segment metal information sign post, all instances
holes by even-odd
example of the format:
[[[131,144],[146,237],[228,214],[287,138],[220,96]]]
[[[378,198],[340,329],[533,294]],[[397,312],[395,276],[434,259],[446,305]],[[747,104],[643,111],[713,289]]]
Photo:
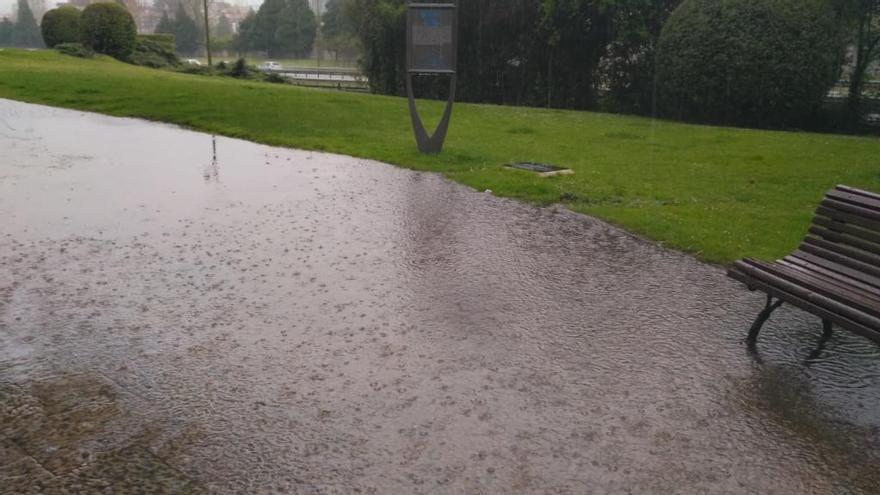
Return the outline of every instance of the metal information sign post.
[[[456,83],[457,29],[457,9],[455,4],[447,3],[409,3],[407,11],[407,72],[406,81],[411,119],[417,143],[420,151],[427,154],[439,153],[442,149],[448,128],[455,94]],[[448,99],[444,113],[433,135],[428,135],[418,114],[413,89],[412,78],[416,75],[446,75],[451,79]]]

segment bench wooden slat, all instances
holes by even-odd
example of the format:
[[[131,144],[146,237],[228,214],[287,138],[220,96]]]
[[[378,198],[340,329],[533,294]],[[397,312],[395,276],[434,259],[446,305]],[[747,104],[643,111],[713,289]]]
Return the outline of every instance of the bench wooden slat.
[[[879,211],[832,199],[826,198],[821,203],[821,205],[830,208],[841,211],[846,213],[850,213],[876,221],[880,221],[880,211]]]
[[[863,228],[855,224],[827,218],[820,216],[815,216],[812,224],[826,228],[834,232],[845,234],[876,244],[880,247],[880,231],[874,231]]]
[[[868,263],[862,262],[823,248],[815,245],[805,243],[800,246],[799,251],[808,253],[820,258],[826,259],[840,264],[861,272],[869,274],[880,279],[880,268],[874,266]]]
[[[816,210],[816,214],[834,220],[858,226],[874,232],[880,232],[880,222],[879,222],[850,213],[823,206],[821,206]]]
[[[730,277],[736,279],[754,290],[759,290],[774,297],[784,300],[790,304],[803,310],[818,316],[824,320],[831,321],[843,328],[874,341],[880,343],[880,332],[868,326],[848,318],[828,309],[824,308],[796,295],[756,279],[741,271],[734,265],[728,273]]]
[[[880,256],[875,255],[843,244],[829,241],[815,237],[806,237],[803,242],[800,249],[805,249],[806,246],[817,246],[829,251],[835,252],[842,256],[850,258],[875,267],[880,267]]]
[[[880,320],[872,315],[855,309],[850,306],[799,285],[762,269],[758,260],[747,259],[736,263],[734,269],[739,270],[752,279],[777,288],[781,291],[789,293],[826,310],[843,316],[869,328],[880,329]]]
[[[880,254],[880,245],[852,235],[836,232],[822,226],[812,225],[808,232],[829,241],[845,245],[871,253]]]
[[[851,192],[836,190],[834,190],[827,193],[826,197],[839,201],[852,204],[859,207],[873,210],[880,211],[880,199],[878,199]]]
[[[785,259],[787,260],[795,258],[809,264],[854,280],[870,286],[880,288],[880,276],[875,277],[867,273],[863,270],[855,269],[847,265],[841,264],[819,256],[801,250],[797,250]]]
[[[880,299],[874,298],[869,294],[855,290],[851,287],[843,287],[838,284],[822,278],[817,275],[789,267],[779,263],[754,262],[753,265],[775,276],[793,283],[838,302],[871,314],[880,321]]]
[[[876,298],[880,301],[880,288],[865,283],[853,278],[828,269],[793,256],[789,256],[777,262],[796,269],[805,271],[827,279],[830,283],[860,291],[866,294],[867,296]]]
[[[859,189],[844,185],[839,185],[834,188],[840,191],[847,192],[871,198],[880,200],[880,194],[865,190]]]

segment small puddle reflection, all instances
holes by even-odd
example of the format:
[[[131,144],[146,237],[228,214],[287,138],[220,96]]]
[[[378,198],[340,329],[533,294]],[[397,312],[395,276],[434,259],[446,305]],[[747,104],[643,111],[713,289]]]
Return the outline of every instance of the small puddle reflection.
[[[219,183],[220,181],[217,152],[217,136],[212,134],[211,139],[212,144],[211,161],[204,169],[203,177],[206,183]]]

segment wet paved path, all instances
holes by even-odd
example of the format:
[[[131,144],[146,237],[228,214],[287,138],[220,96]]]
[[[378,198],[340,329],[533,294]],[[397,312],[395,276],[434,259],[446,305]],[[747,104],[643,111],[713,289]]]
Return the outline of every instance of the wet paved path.
[[[722,270],[639,239],[593,219],[555,208],[540,209],[473,191],[432,175],[345,157],[279,149],[133,120],[117,119],[0,100],[0,488],[7,493],[87,492],[111,485],[124,494],[128,485],[157,493],[856,493],[876,493],[880,484],[880,352],[875,345],[840,331],[819,356],[806,362],[822,329],[817,319],[782,309],[764,330],[759,359],[747,354],[741,339],[763,300],[726,279]]]

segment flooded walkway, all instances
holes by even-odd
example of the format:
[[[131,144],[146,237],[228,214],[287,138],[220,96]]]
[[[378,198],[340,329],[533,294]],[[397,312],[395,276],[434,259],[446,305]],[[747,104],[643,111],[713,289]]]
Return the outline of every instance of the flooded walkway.
[[[274,148],[140,121],[113,118],[0,100],[0,489],[6,493],[91,493],[113,485],[118,493],[203,493],[528,494],[643,493],[877,493],[880,481],[880,348],[843,331],[811,359],[822,329],[819,320],[794,310],[781,309],[763,331],[759,356],[749,356],[741,339],[764,300],[726,279],[722,269],[658,247],[594,219],[555,208],[537,208],[474,191],[432,175],[347,157]]]

